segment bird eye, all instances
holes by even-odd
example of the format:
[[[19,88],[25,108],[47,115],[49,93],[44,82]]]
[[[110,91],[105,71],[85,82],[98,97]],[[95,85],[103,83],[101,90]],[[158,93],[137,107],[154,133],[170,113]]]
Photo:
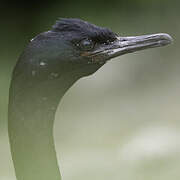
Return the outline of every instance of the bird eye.
[[[93,49],[94,47],[94,42],[92,40],[88,39],[86,39],[82,40],[79,44],[79,48],[80,46],[81,50],[89,51]]]

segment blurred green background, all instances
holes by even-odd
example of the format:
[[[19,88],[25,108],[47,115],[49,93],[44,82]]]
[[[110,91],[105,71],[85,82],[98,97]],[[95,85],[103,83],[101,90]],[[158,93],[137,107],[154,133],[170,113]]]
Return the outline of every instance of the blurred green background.
[[[12,70],[20,54],[29,41],[31,39],[40,32],[49,30],[58,17],[72,17],[81,18],[101,26],[108,27],[122,36],[137,35],[164,32],[169,33],[174,39],[174,44],[163,48],[152,49],[132,54],[127,55],[114,59],[101,68],[97,73],[90,77],[84,78],[77,82],[68,92],[63,99],[56,114],[55,133],[56,147],[62,175],[64,180],[101,180],[117,179],[130,180],[167,180],[171,179],[176,180],[180,179],[180,87],[180,53],[179,49],[180,45],[180,12],[179,10],[180,4],[178,0],[110,0],[112,1],[93,0],[89,1],[81,0],[72,1],[68,0],[45,1],[41,2],[25,1],[2,1],[0,7],[1,26],[0,29],[1,38],[0,45],[0,87],[0,180],[15,180],[14,172],[10,154],[7,133],[7,115],[8,91],[10,80]]]

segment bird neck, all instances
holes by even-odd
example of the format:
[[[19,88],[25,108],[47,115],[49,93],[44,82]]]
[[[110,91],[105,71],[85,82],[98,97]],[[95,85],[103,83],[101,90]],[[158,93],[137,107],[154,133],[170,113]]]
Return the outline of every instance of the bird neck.
[[[9,119],[8,126],[10,142],[12,157],[15,169],[17,180],[60,180],[61,178],[58,166],[56,155],[54,142],[53,137],[53,128],[54,120],[56,109],[61,99],[65,93],[79,78],[79,76],[76,76],[72,73],[66,73],[57,79],[51,80],[53,79],[40,82],[34,81],[25,81],[23,75],[15,78],[12,81],[10,90],[9,107]]]

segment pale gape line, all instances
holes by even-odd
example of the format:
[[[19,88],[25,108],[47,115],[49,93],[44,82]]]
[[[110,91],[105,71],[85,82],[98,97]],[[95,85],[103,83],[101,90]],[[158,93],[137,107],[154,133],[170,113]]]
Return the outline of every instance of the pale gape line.
[[[9,113],[8,128],[12,157],[16,174],[17,180],[61,180],[60,174],[54,146],[53,133],[53,127],[56,109],[61,99],[66,92],[76,81],[82,77],[90,75],[97,71],[101,67],[110,59],[121,55],[149,48],[164,46],[172,42],[172,38],[167,34],[160,34],[126,37],[121,37],[107,28],[102,28],[78,19],[59,19],[50,31],[42,33],[33,38],[21,55],[13,72],[10,90],[9,103]]]

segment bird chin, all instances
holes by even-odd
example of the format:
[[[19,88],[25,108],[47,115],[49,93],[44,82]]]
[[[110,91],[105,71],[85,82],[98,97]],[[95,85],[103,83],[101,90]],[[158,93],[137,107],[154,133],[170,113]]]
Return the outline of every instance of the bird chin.
[[[88,54],[91,63],[104,63],[111,59],[125,54],[134,52],[150,48],[152,48],[164,46],[169,44],[173,41],[172,37],[167,34],[163,33],[158,33],[160,34],[155,34],[139,36],[123,37],[117,37],[117,39],[113,42],[108,45],[101,47],[100,49]]]

